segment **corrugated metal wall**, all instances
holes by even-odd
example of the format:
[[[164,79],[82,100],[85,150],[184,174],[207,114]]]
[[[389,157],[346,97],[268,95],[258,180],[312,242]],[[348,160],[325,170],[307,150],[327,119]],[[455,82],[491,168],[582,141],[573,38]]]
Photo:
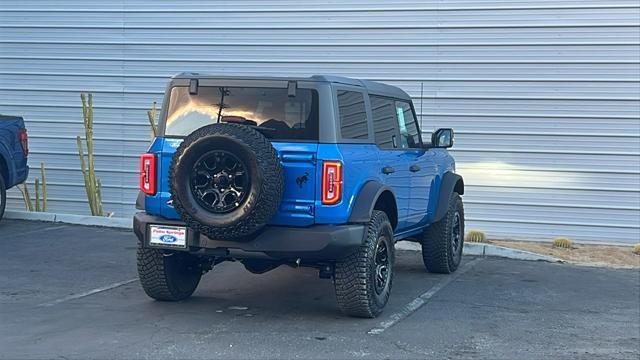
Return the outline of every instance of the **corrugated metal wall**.
[[[325,73],[379,80],[402,87],[412,95],[418,109],[422,108],[424,131],[450,126],[458,130],[454,154],[467,184],[468,228],[482,228],[492,236],[523,238],[547,238],[564,234],[580,240],[636,242],[640,239],[640,13],[638,0],[438,1],[339,1],[311,2],[287,0],[253,1],[67,1],[1,0],[0,5],[0,113],[25,115],[31,135],[32,167],[44,161],[48,169],[50,208],[55,212],[87,213],[74,138],[82,132],[79,92],[88,90],[95,94],[97,168],[103,183],[106,208],[119,216],[131,216],[136,192],[137,155],[145,149],[149,134],[145,112],[154,100],[160,102],[166,79],[174,73],[188,71],[245,75],[306,75]],[[22,207],[18,191],[11,191],[10,209]],[[425,85],[420,106],[421,82]]]

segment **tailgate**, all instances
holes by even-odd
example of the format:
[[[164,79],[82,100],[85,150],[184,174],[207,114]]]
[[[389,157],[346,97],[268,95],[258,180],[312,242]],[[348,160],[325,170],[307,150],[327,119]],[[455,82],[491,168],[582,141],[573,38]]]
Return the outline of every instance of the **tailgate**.
[[[319,144],[313,143],[295,143],[289,142],[285,143],[273,142],[274,147],[278,153],[285,172],[285,191],[278,211],[269,223],[273,225],[306,226],[314,224],[314,205],[316,194],[316,155]],[[179,219],[179,216],[169,202],[170,198],[169,183],[169,170],[174,153],[182,140],[178,139],[167,138],[162,140],[162,144],[154,144],[152,151],[158,155],[158,182],[159,186],[157,195],[147,202],[147,211],[172,219]]]
[[[318,143],[282,143],[274,142],[273,144],[279,154],[280,159],[285,171],[285,189],[283,198],[281,202],[279,210],[269,224],[278,225],[303,226],[313,225],[314,221],[314,204],[316,196],[316,156],[318,147]]]

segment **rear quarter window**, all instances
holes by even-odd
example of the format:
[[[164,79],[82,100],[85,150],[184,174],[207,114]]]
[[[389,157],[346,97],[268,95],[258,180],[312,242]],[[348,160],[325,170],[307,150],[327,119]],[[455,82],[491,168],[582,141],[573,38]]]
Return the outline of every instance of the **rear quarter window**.
[[[365,102],[363,93],[354,91],[337,90],[337,95],[340,124],[341,137],[344,139],[368,139],[368,126],[366,112]]]

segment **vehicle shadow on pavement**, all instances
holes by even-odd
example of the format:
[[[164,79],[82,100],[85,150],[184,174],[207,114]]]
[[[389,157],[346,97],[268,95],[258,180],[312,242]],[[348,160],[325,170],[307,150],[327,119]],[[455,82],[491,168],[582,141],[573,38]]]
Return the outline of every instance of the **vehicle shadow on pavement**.
[[[283,266],[264,274],[252,274],[245,270],[240,262],[220,264],[202,278],[200,285],[192,297],[177,303],[157,302],[150,299],[144,305],[161,312],[165,309],[178,310],[183,314],[192,314],[196,316],[213,318],[226,317],[252,318],[252,321],[267,320],[271,322],[281,319],[288,323],[292,317],[308,320],[328,319],[337,320],[343,319],[350,324],[354,319],[340,313],[336,303],[332,281],[327,279],[319,279],[317,270],[309,268],[294,268]],[[401,308],[435,283],[442,275],[427,274],[417,253],[411,252],[398,252],[397,268],[393,286],[393,294],[381,317],[377,319],[363,319],[358,322],[376,323],[385,316]]]

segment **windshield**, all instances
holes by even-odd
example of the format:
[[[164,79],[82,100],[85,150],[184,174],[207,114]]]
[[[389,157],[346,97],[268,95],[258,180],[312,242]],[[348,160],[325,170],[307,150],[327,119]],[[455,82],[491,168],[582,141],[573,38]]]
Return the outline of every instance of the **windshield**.
[[[282,140],[318,140],[318,98],[316,90],[306,89],[297,89],[294,96],[289,96],[287,88],[225,87],[199,87],[196,95],[189,93],[189,87],[172,87],[165,127],[165,135],[174,136],[185,136],[205,125],[221,122],[238,123],[255,126],[268,138]]]

